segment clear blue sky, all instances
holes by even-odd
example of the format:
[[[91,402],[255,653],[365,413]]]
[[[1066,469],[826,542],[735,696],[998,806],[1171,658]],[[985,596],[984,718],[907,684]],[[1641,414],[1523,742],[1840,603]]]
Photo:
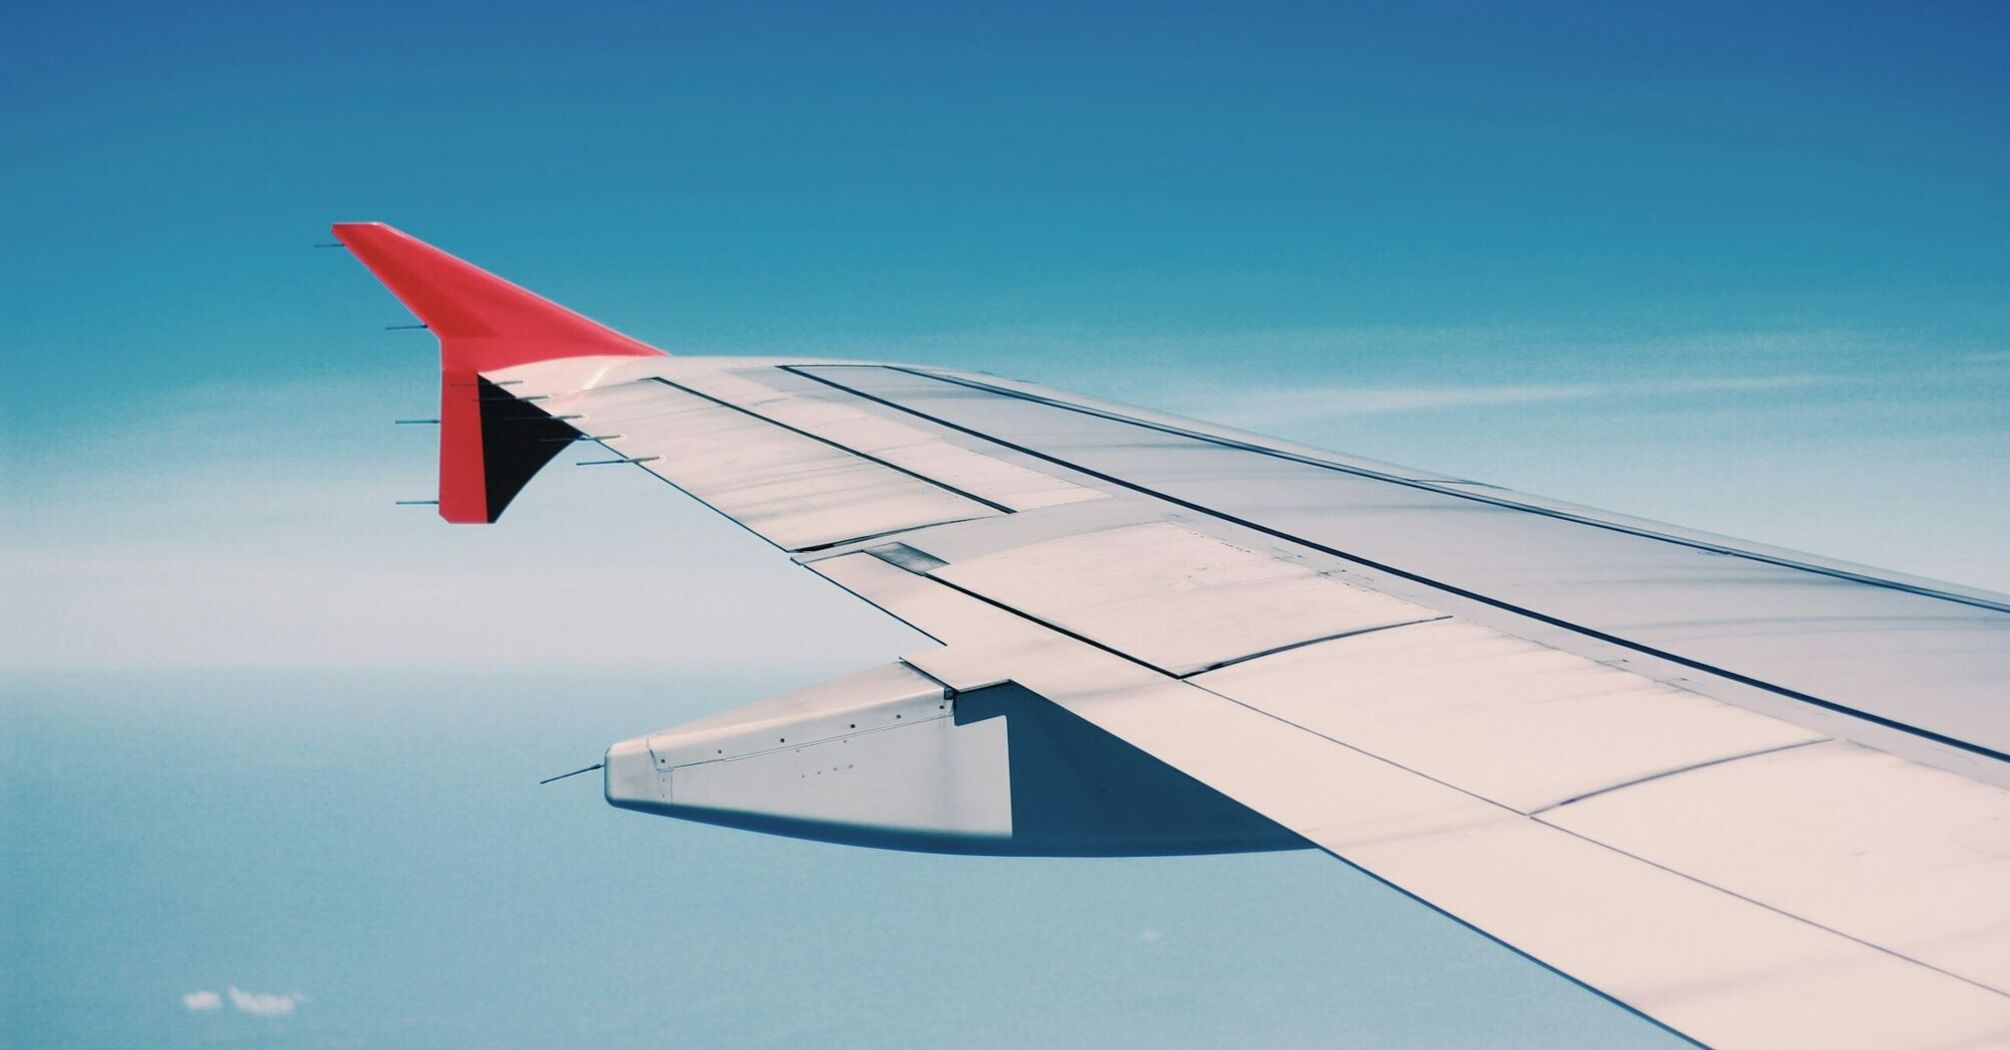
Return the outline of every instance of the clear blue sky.
[[[548,471],[495,530],[452,530],[388,504],[430,490],[429,437],[382,425],[432,400],[432,344],[344,252],[312,250],[332,219],[383,219],[675,352],[858,354],[984,368],[1566,498],[2003,591],[2010,582],[2010,15],[1999,5],[1613,5],[1173,6],[495,5],[478,9],[352,3],[277,13],[267,5],[13,5],[0,14],[0,343],[6,357],[0,686],[0,1044],[544,1045],[589,1038],[607,1045],[1067,1045],[1666,1045],[1656,1031],[1314,856],[1059,864],[917,858],[771,840],[606,811],[589,787],[521,788],[635,732],[889,658],[919,641],[748,546],[739,532],[639,481]],[[239,1009],[229,988],[299,999],[286,1017]]]

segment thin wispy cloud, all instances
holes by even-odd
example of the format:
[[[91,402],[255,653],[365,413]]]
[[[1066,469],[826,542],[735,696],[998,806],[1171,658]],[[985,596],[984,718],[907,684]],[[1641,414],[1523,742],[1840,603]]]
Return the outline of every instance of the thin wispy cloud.
[[[1225,421],[1266,423],[1271,426],[1304,424],[1330,418],[1586,400],[1648,400],[1700,394],[1746,393],[1832,386],[1851,381],[1843,377],[1815,375],[1730,376],[1619,382],[1528,384],[1514,383],[1399,387],[1336,385],[1197,390],[1175,396],[1169,407],[1191,414],[1208,414]]]
[[[821,342],[812,349],[793,344],[731,345],[692,351],[794,356],[808,354],[1001,371],[1028,380],[1064,380],[1071,388],[1103,380],[1149,389],[1155,379],[1200,376],[1230,383],[1404,374],[1458,381],[1588,381],[1733,376],[1748,368],[1768,374],[1839,373],[1875,370],[1912,351],[1900,336],[1840,329],[1787,329],[1663,335],[1618,331],[1465,324],[1461,325],[1365,325],[1160,331],[1049,325],[1001,326],[977,330],[904,335],[890,339],[846,338]],[[1945,361],[1968,352],[1965,348],[1935,349],[1932,356]]]
[[[300,1004],[305,1002],[307,997],[298,993],[283,994],[247,992],[231,985],[227,991],[230,1002],[239,1012],[268,1017],[284,1016],[292,1014]]]
[[[1270,431],[1324,419],[1504,406],[1607,401],[1636,412],[1653,407],[1652,400],[1799,390],[1834,398],[1866,398],[1855,390],[1906,391],[1914,398],[1971,398],[1976,384],[2002,385],[2001,354],[1987,346],[1923,345],[1907,333],[1812,328],[1666,334],[1468,323],[1464,325],[1383,325],[1166,331],[1032,325],[820,343],[812,352],[838,357],[942,365],[1055,384],[1087,394]],[[716,347],[742,353],[801,354],[802,346]]]
[[[300,993],[264,993],[247,991],[231,985],[221,994],[213,990],[196,990],[183,995],[180,1000],[187,1011],[197,1013],[217,1012],[222,1010],[227,996],[230,1006],[238,1012],[263,1017],[278,1017],[291,1015],[309,998]]]

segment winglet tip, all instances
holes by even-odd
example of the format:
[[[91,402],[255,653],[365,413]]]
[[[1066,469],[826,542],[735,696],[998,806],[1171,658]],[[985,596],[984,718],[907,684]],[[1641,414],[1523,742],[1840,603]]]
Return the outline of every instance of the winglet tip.
[[[513,454],[508,447],[484,447],[507,438],[526,438],[528,428],[506,426],[490,437],[483,410],[503,401],[479,397],[477,383],[482,372],[568,357],[664,355],[662,351],[583,317],[383,222],[333,222],[330,227],[336,238],[433,332],[440,344],[442,378],[440,429],[439,516],[451,523],[492,523],[532,473],[558,451],[558,445],[542,445],[536,458]],[[505,477],[490,468],[507,462],[523,476]]]
[[[330,232],[337,238],[346,242],[349,236],[369,230],[382,230],[396,232],[394,228],[380,221],[337,221],[330,224]]]

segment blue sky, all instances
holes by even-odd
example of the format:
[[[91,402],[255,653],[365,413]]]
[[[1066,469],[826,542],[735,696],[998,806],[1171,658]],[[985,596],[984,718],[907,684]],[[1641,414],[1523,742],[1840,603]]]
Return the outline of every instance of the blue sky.
[[[388,504],[430,491],[430,437],[386,426],[434,397],[432,344],[344,252],[312,250],[332,219],[383,219],[675,352],[851,354],[983,368],[1578,501],[1998,590],[2010,590],[2010,205],[2010,89],[2002,8],[1535,5],[962,7],[695,5],[425,7],[353,4],[275,14],[261,5],[10,7],[0,18],[0,172],[11,206],[0,257],[5,502],[0,835],[0,1043],[159,1044],[543,1044],[589,1031],[617,1046],[682,1034],[698,1045],[1015,1043],[1028,1030],[1083,1044],[1213,1045],[1251,1023],[1274,1045],[1659,1045],[1657,1032],[1311,856],[1043,864],[904,857],[761,839],[604,811],[589,790],[517,790],[622,736],[888,658],[918,641],[637,478],[552,469],[494,530],[450,529]],[[231,988],[305,998],[285,1017],[237,1010]],[[910,1009],[859,1004],[890,986],[927,990]],[[189,1012],[180,996],[207,989],[220,1009]]]

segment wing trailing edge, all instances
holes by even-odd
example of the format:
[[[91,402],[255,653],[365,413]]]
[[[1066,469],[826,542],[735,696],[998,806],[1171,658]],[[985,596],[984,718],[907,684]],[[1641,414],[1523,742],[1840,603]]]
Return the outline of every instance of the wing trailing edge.
[[[665,352],[600,324],[384,224],[359,222],[333,224],[332,233],[439,338],[442,376],[440,421],[439,514],[450,523],[493,523],[532,474],[564,446],[548,441],[550,427],[571,431],[531,407],[518,404],[479,377],[482,372],[555,359],[588,356],[660,356]]]

